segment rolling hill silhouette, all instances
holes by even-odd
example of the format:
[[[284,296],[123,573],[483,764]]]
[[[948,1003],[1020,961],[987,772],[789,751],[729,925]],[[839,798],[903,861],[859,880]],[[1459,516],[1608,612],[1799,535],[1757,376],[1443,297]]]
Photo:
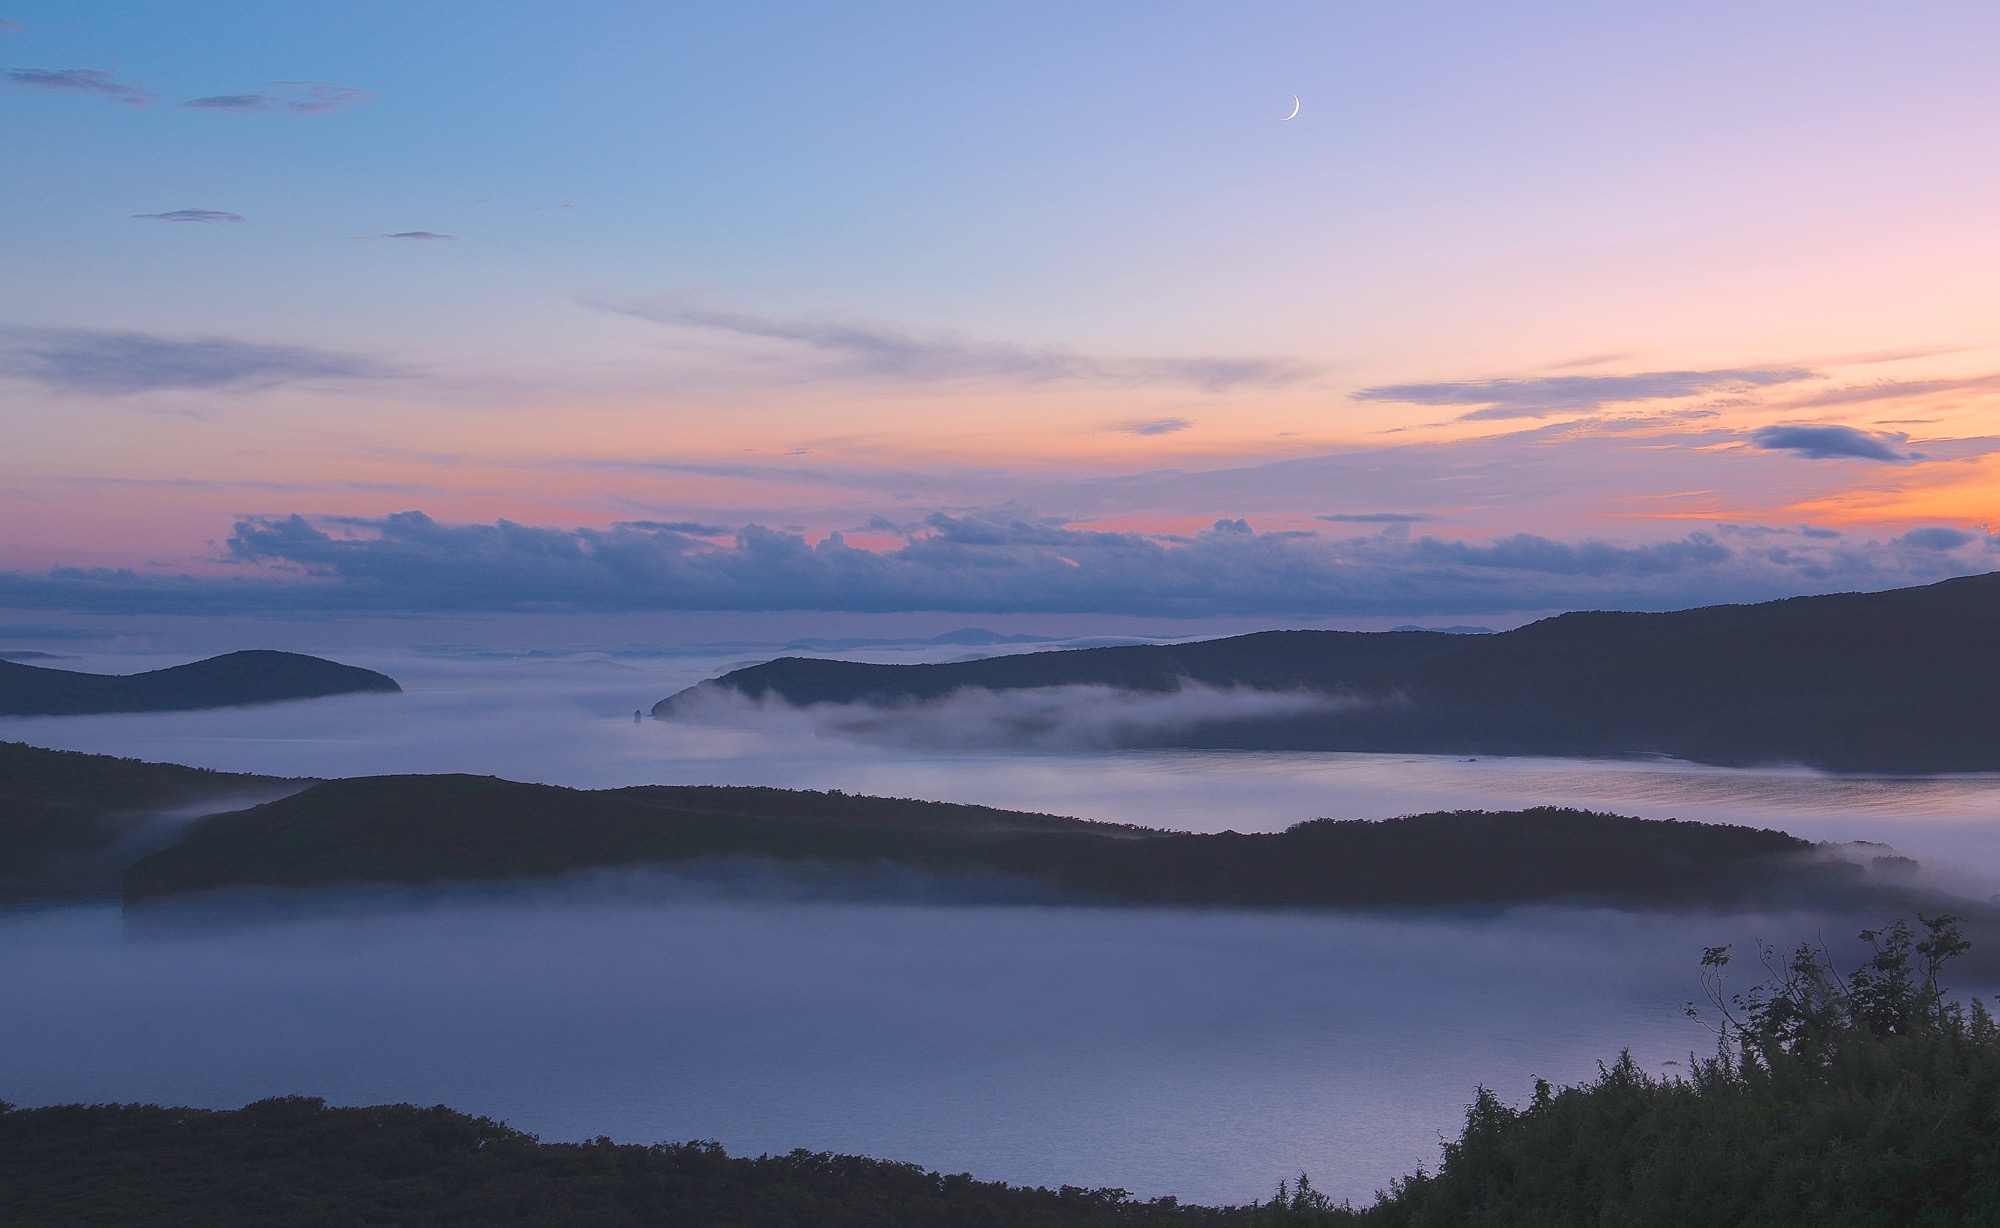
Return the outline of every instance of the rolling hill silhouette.
[[[1270,632],[1192,644],[1057,651],[940,665],[888,666],[789,657],[729,673],[660,702],[655,716],[688,715],[699,697],[729,694],[802,706],[818,704],[917,705],[970,688],[998,691],[1081,685],[1153,692],[1193,685],[1320,693],[1347,701],[1303,714],[1206,721],[1156,734],[1149,744],[1209,748],[1465,754],[1665,755],[1724,765],[1794,763],[1831,770],[1900,773],[2000,771],[2000,572],[1914,588],[1656,613],[1581,612],[1565,614],[1495,635],[1463,636],[1429,632]]]
[[[100,863],[87,868],[115,875],[117,847],[161,812],[213,804],[212,808],[246,804],[247,798],[307,783],[0,742],[0,889],[52,885],[47,876],[52,862]]]
[[[202,709],[320,697],[361,692],[401,692],[398,682],[384,674],[303,654],[264,650],[235,652],[180,666],[131,675],[104,675],[56,669],[0,660],[0,716],[73,715]]]
[[[726,861],[899,868],[942,875],[1017,882],[1065,898],[1123,903],[1265,907],[1434,907],[1585,898],[1627,906],[1753,899],[1764,905],[1803,899],[1879,899],[1863,868],[1787,833],[1736,826],[1637,818],[1549,807],[1513,812],[1441,812],[1381,821],[1313,820],[1273,834],[1192,834],[959,804],[755,787],[646,786],[590,791],[464,775],[362,777],[321,783],[263,805],[200,819],[174,844],[149,854],[124,871],[127,901],[231,887],[278,887],[538,878],[603,867]]]

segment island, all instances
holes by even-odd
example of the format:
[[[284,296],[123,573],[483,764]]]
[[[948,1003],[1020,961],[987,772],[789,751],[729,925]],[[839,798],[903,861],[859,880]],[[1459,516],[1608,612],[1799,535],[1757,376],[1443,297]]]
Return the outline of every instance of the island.
[[[1189,644],[1061,650],[934,665],[883,665],[789,657],[727,673],[663,700],[652,711],[661,719],[701,719],[707,699],[919,709],[944,706],[959,692],[1093,686],[1142,694],[1193,687],[1285,693],[1324,702],[1286,705],[1282,715],[1223,716],[1132,728],[1125,745],[1276,751],[1343,751],[1464,755],[1667,756],[1727,766],[1794,764],[1850,773],[2000,772],[2000,572],[1912,588],[1654,613],[1574,612],[1496,634],[1309,631],[1267,632]]]
[[[757,787],[644,786],[592,791],[466,775],[400,775],[322,782],[265,804],[198,820],[175,843],[148,854],[123,872],[124,897],[130,903],[230,887],[302,888],[364,883],[430,883],[551,877],[596,868],[729,861],[896,868],[952,878],[1017,884],[1053,901],[1240,907],[1439,907],[1572,899],[1627,906],[1754,900],[1765,905],[1879,892],[1865,867],[1783,832],[1724,825],[1638,818],[1551,807],[1509,812],[1452,811],[1375,821],[1319,819],[1267,834],[1196,834],[951,803]]]
[[[103,675],[0,660],[0,716],[47,716],[194,710],[315,698],[358,693],[397,693],[402,689],[394,679],[375,671],[298,653],[248,649],[173,667],[129,675]]]

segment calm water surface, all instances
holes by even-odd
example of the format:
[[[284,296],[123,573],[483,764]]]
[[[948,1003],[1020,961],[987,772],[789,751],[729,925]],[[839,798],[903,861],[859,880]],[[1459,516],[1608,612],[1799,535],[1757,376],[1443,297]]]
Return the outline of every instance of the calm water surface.
[[[0,913],[0,1092],[17,1103],[131,1100],[230,1107],[267,1095],[306,1091],[339,1103],[446,1103],[555,1138],[717,1139],[736,1154],[806,1148],[875,1154],[1020,1182],[1107,1185],[1203,1200],[1246,1201],[1296,1172],[1359,1199],[1434,1152],[1481,1081],[1520,1100],[1535,1076],[1575,1081],[1626,1045],[1655,1070],[1708,1042],[1680,1013],[1704,943],[1813,933],[1817,917],[1671,917],[1543,909],[1480,917],[1161,911],[755,896],[628,876],[537,889],[210,903],[127,918],[111,903]]]

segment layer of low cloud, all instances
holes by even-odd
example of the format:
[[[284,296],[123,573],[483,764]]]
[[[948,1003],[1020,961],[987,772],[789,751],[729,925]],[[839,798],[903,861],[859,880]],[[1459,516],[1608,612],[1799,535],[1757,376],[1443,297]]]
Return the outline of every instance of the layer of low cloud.
[[[1900,450],[1909,437],[1899,432],[1869,432],[1843,425],[1810,424],[1764,426],[1750,435],[1751,446],[1766,450],[1791,452],[1808,459],[1857,459],[1893,463],[1904,463],[1924,459],[1922,454]]]
[[[1717,526],[1663,541],[1560,540],[1524,533],[1483,540],[1414,535],[1402,524],[1371,535],[1335,538],[1300,532],[1257,533],[1240,517],[1191,536],[1100,531],[1022,514],[930,515],[888,550],[857,549],[837,534],[815,543],[796,533],[747,524],[720,541],[709,526],[636,522],[575,530],[500,522],[453,525],[411,511],[375,519],[282,517],[241,520],[226,547],[244,575],[223,580],[70,569],[0,578],[0,606],[167,612],[283,610],[380,612],[718,610],[922,611],[1116,614],[1186,618],[1244,615],[1294,620],[1369,615],[1457,616],[1568,608],[1657,609],[1919,583],[2000,567],[2000,537],[1941,525],[1882,540],[1781,528]]]
[[[206,209],[181,209],[157,213],[147,213],[131,215],[136,219],[199,224],[220,224],[241,223],[248,220],[242,215],[226,211]]]
[[[118,81],[113,74],[102,70],[77,68],[56,70],[28,68],[7,71],[6,78],[10,85],[50,91],[87,94],[135,107],[145,107],[157,100],[158,95],[138,86]]]
[[[589,302],[600,309],[673,327],[710,330],[798,346],[843,360],[860,374],[911,382],[941,382],[984,379],[1035,382],[1075,381],[1187,384],[1212,393],[1246,387],[1279,387],[1299,383],[1312,372],[1304,365],[1280,358],[1211,356],[1102,360],[1060,347],[1036,347],[980,340],[956,334],[915,334],[891,326],[820,316],[776,316],[711,308],[671,299]]]
[[[236,113],[259,114],[270,113],[306,116],[344,110],[374,98],[374,93],[350,87],[320,82],[294,82],[275,82],[258,92],[218,95],[192,99],[180,105],[186,108]]]
[[[1617,375],[1569,376],[1387,385],[1364,388],[1350,395],[1355,400],[1406,403],[1433,406],[1482,406],[1461,416],[1462,420],[1540,418],[1562,413],[1587,412],[1615,404],[1737,392],[1816,378],[1812,371],[1791,366],[1693,371],[1675,371]]]
[[[1354,709],[1367,701],[1315,692],[1217,688],[1191,684],[1167,692],[1135,692],[1106,686],[1084,685],[997,691],[971,687],[929,700],[887,707],[827,704],[797,710],[774,698],[755,700],[718,688],[698,688],[676,699],[675,718],[705,725],[801,726],[800,732],[829,733],[874,743],[939,749],[1007,748],[1049,751],[1101,750],[1160,745],[1212,724],[1307,716]]]
[[[64,392],[122,395],[158,391],[263,388],[291,382],[379,378],[393,373],[382,364],[358,356],[310,347],[262,344],[222,338],[174,338],[136,332],[0,327],[0,377],[26,381]]]

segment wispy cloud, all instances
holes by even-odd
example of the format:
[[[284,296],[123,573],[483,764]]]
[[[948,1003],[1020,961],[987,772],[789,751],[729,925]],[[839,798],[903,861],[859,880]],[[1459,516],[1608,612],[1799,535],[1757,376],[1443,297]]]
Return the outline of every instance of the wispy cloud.
[[[371,359],[309,347],[272,345],[217,338],[180,339],[135,332],[113,332],[79,329],[0,328],[0,376],[41,384],[60,391],[120,395],[154,391],[267,387],[289,382],[381,378],[394,372]]]
[[[1170,617],[1249,615],[1278,619],[1337,615],[1458,616],[1566,608],[1658,609],[1910,584],[1990,570],[2000,561],[2000,536],[1938,524],[1881,541],[1768,526],[1722,526],[1656,541],[1559,540],[1528,533],[1478,540],[1412,535],[1404,524],[1354,538],[1254,531],[1240,518],[1190,536],[1096,531],[1024,513],[934,514],[903,530],[902,543],[885,551],[856,548],[837,533],[819,542],[752,523],[720,536],[715,525],[632,521],[602,529],[563,529],[514,523],[448,524],[408,511],[379,518],[256,517],[238,522],[226,551],[248,574],[224,579],[62,569],[41,575],[0,574],[0,606],[115,611],[379,610],[421,614],[484,610],[796,610],[1099,613]]]
[[[11,85],[52,91],[91,94],[134,107],[146,107],[158,99],[157,95],[141,87],[120,82],[109,72],[92,69],[18,69],[8,71],[5,76]]]
[[[1190,358],[1138,358],[1112,364],[1107,372],[1110,378],[1135,378],[1139,380],[1189,384],[1205,391],[1218,392],[1240,387],[1284,387],[1301,383],[1315,373],[1311,366],[1288,359],[1268,357],[1194,357]]]
[[[423,230],[388,233],[381,237],[397,240],[430,241],[457,241],[457,236],[451,234]]]
[[[1342,513],[1318,515],[1314,519],[1324,522],[1362,524],[1409,524],[1436,520],[1437,516],[1427,513],[1400,513],[1378,512],[1374,513]]]
[[[2000,374],[1974,377],[1921,380],[1886,380],[1825,390],[1788,403],[1794,407],[1809,408],[1870,403],[1888,400],[1901,400],[1953,392],[2000,391]]]
[[[1881,462],[1900,463],[1924,459],[1923,454],[1898,450],[1909,438],[1901,432],[1871,433],[1843,425],[1795,424],[1764,427],[1753,432],[1750,437],[1751,446],[1767,450],[1792,452],[1809,459],[1863,459]]]
[[[776,317],[701,307],[667,300],[635,303],[592,302],[592,306],[670,326],[716,330],[744,336],[793,343],[852,359],[872,373],[919,380],[936,380],[995,375],[1040,380],[1094,378],[1102,374],[1096,364],[1079,355],[1052,348],[1034,348],[976,342],[952,335],[921,338],[886,326],[844,322],[824,317]]]
[[[1121,432],[1141,436],[1157,436],[1175,433],[1188,429],[1195,424],[1189,419],[1174,417],[1162,418],[1121,424],[1115,428]]]
[[[9,19],[0,18],[0,33],[9,33],[18,32],[23,28],[20,22]]]
[[[1558,376],[1537,378],[1385,385],[1361,389],[1350,395],[1354,400],[1408,403],[1435,406],[1483,406],[1462,416],[1463,420],[1538,418],[1555,414],[1594,410],[1613,404],[1742,391],[1816,378],[1813,372],[1802,368],[1775,367],[1590,376]]]
[[[241,223],[247,221],[244,216],[233,212],[205,209],[182,209],[164,212],[132,215],[135,219],[207,224]]]
[[[257,92],[209,96],[190,100],[180,105],[186,108],[241,113],[274,113],[298,115],[315,115],[347,109],[376,97],[374,93],[350,87],[318,82],[276,82]]]
[[[1033,382],[1077,381],[1186,384],[1210,391],[1295,384],[1311,374],[1310,368],[1286,359],[1255,357],[1195,357],[1102,360],[1060,347],[1040,347],[985,341],[951,333],[919,335],[890,326],[819,316],[774,316],[712,308],[671,299],[616,302],[598,299],[586,303],[596,308],[673,327],[713,330],[795,345],[844,359],[863,374],[913,382],[934,382],[988,379]]]

